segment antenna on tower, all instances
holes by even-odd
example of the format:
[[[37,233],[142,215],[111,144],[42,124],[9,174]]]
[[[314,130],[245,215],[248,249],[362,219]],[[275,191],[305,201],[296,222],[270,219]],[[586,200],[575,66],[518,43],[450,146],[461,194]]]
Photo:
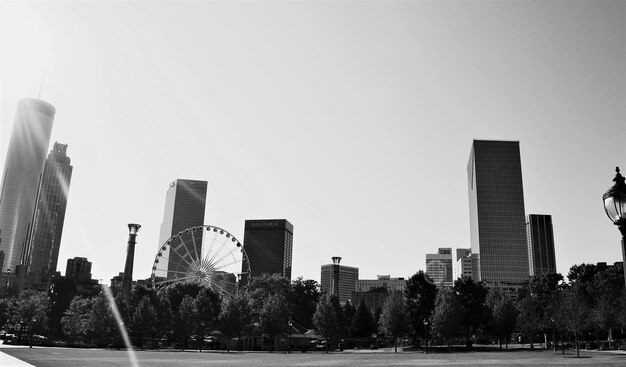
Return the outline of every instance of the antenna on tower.
[[[40,85],[39,91],[37,99],[40,99],[42,89],[44,80],[45,78],[45,69],[44,69],[41,80]]]

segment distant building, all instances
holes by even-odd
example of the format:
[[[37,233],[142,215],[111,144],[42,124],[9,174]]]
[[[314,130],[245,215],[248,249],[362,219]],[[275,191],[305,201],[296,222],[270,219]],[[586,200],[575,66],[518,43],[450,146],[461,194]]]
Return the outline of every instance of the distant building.
[[[352,293],[355,289],[358,278],[359,268],[343,265],[339,265],[339,282],[338,297],[341,304],[346,304],[344,303],[352,297]],[[320,284],[322,293],[331,291],[334,274],[334,265],[332,264],[321,265],[321,273]]]
[[[65,272],[65,277],[71,279],[82,282],[90,281],[92,276],[91,271],[92,263],[88,261],[86,257],[75,257],[72,259],[68,259]]]
[[[33,224],[33,215],[37,201],[37,194],[49,144],[53,122],[56,110],[51,104],[37,99],[23,99],[19,101],[10,139],[1,183],[0,198],[0,251],[4,252],[4,259],[0,273],[0,277],[9,273],[14,282],[17,265],[26,266],[26,249],[28,242],[28,235]]]
[[[472,258],[471,249],[456,249],[456,260],[454,270],[454,280],[462,278],[464,279],[473,278],[472,271]]]
[[[529,268],[530,276],[553,273],[556,273],[556,265],[554,239],[553,232],[552,219],[550,215],[545,215],[531,214],[526,217],[526,223],[528,246]]]
[[[364,279],[359,279],[356,281],[355,292],[364,292],[369,291],[375,289],[383,288],[390,292],[395,291],[399,291],[403,292],[406,288],[406,280],[403,278],[391,278],[390,275],[377,275],[377,279],[372,280]]]
[[[27,273],[26,288],[43,290],[48,287],[52,274],[56,271],[67,203],[69,188],[73,169],[70,159],[67,155],[67,145],[55,142],[46,160],[40,185],[37,203],[34,216],[34,222],[32,234],[25,258],[27,262]]]
[[[426,273],[438,287],[451,287],[453,284],[452,248],[439,248],[437,254],[426,254]]]
[[[528,256],[528,246],[526,237],[524,201],[519,141],[497,141],[473,140],[467,170],[470,214],[471,253],[477,257],[476,267],[477,281],[482,281],[489,285],[519,285],[529,281]]]
[[[382,287],[379,288],[375,288],[365,291],[356,291],[352,292],[352,297],[351,302],[357,309],[362,301],[364,302],[368,310],[373,314],[375,314],[377,310],[382,309],[382,307],[391,292]]]
[[[265,220],[246,220],[244,232],[244,246],[252,277],[263,274],[278,274],[291,280],[292,264],[293,238],[293,225],[285,219],[269,219]],[[248,264],[245,258],[242,265],[242,277],[245,277],[248,268]]]
[[[202,254],[202,230],[198,237],[193,237],[188,233],[180,233],[188,228],[204,225],[207,185],[207,181],[178,179],[170,184],[166,196],[164,215],[160,230],[159,243],[159,250],[172,236],[179,236],[178,241],[183,241],[185,248],[180,248],[176,251],[171,250],[177,246],[167,246],[161,257],[168,260],[159,262],[157,266],[160,274],[167,272],[167,279],[178,278],[181,272],[186,272],[187,262],[181,257],[188,255],[194,257],[198,254]]]

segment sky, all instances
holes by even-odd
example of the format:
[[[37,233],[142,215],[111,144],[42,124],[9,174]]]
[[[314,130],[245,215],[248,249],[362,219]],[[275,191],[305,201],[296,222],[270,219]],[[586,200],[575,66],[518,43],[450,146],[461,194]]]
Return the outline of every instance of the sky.
[[[520,142],[526,214],[552,214],[558,271],[566,275],[572,264],[621,261],[620,234],[604,213],[601,196],[612,184],[616,166],[626,166],[626,2],[618,1],[233,1],[123,1],[25,2],[1,1],[0,6],[0,164],[4,164],[18,99],[27,97],[43,99],[57,107],[51,142],[66,143],[74,167],[57,269],[64,273],[67,259],[79,256],[91,260],[93,277],[107,283],[124,268],[129,223],[140,223],[134,265],[134,279],[149,278],[157,247],[167,188],[176,178],[204,180],[209,182],[205,223],[222,227],[242,241],[245,219],[286,218],[294,225],[293,275],[320,281],[320,265],[331,263],[331,256],[342,256],[342,264],[360,268],[361,279],[374,279],[378,273],[407,278],[425,266],[425,256],[441,247],[470,248],[467,166],[472,139],[516,140]]]

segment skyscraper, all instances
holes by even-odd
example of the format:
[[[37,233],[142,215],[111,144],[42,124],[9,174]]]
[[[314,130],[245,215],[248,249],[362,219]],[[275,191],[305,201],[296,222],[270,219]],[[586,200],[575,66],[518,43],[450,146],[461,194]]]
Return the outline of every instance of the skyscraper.
[[[55,112],[55,108],[49,103],[36,99],[23,99],[19,101],[8,149],[2,179],[0,197],[0,249],[5,255],[4,261],[0,268],[3,275],[7,272],[15,273],[16,267],[26,260],[23,257],[27,243],[27,237],[32,225],[33,215],[37,200],[37,193],[50,139]]]
[[[453,280],[462,278],[466,279],[469,278],[473,278],[472,273],[472,258],[471,249],[456,248],[456,262],[454,266],[454,273]]]
[[[28,266],[28,282],[33,283],[26,287],[39,289],[45,287],[49,281],[51,276],[56,270],[70,183],[73,168],[70,163],[70,159],[67,155],[67,145],[55,142],[46,160],[41,180],[35,213],[32,234],[25,258]]]
[[[88,261],[86,257],[75,257],[72,259],[68,259],[66,266],[65,277],[79,281],[87,282],[87,281],[91,280],[91,271],[92,263]]]
[[[473,140],[468,166],[468,183],[470,215],[471,250],[477,258],[475,272],[480,280],[492,284],[498,283],[519,284],[529,280],[528,257],[525,224],[525,214],[519,141],[495,141]]]
[[[433,281],[433,283],[439,287],[451,287],[453,282],[452,248],[439,248],[437,254],[426,254],[426,272]]]
[[[271,219],[269,220],[246,220],[244,232],[244,246],[249,264],[252,277],[266,273],[269,274],[278,274],[291,280],[293,235],[293,225],[285,219]],[[245,258],[242,267],[242,274],[246,271],[248,265]]]
[[[359,276],[359,268],[343,265],[339,265],[339,278],[338,297],[341,304],[343,304],[352,297],[352,293],[356,290],[356,286]],[[322,292],[331,292],[334,275],[334,264],[327,264],[321,266],[320,288]]]
[[[171,237],[186,229],[191,227],[204,225],[204,221],[207,189],[207,181],[203,181],[178,179],[171,183],[166,194],[165,208],[163,221],[161,225],[159,241],[159,248]],[[183,241],[188,248],[178,252],[172,251],[169,245],[163,255],[163,259],[168,259],[168,261],[163,261],[158,264],[159,270],[167,271],[167,279],[172,279],[177,277],[176,270],[183,262],[181,255],[188,253],[193,255],[202,253],[202,237],[193,237],[187,233],[182,233],[181,236]]]
[[[556,273],[556,266],[554,240],[553,234],[552,219],[550,215],[529,214],[526,218],[526,224],[528,244],[529,270],[530,276],[552,273]]]

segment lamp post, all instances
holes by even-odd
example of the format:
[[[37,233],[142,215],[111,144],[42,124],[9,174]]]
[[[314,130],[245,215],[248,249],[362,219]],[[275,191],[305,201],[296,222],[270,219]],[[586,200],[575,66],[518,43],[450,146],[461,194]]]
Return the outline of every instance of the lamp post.
[[[288,354],[290,354],[291,344],[291,338],[293,322],[290,318],[289,320],[288,323],[289,328],[288,333]]]
[[[35,316],[34,318],[33,316],[32,321],[30,328],[30,333],[29,348],[32,348],[33,343],[34,331],[36,320]]]
[[[604,208],[607,215],[618,228],[622,235],[622,244],[623,268],[626,282],[626,184],[626,180],[620,173],[619,167],[616,167],[616,174],[613,180],[614,184],[603,196]]]
[[[332,290],[334,291],[331,293],[339,298],[339,264],[342,258],[340,257],[334,256],[336,257],[332,257],[334,274],[333,281],[333,285]]]
[[[122,283],[122,294],[128,302],[130,300],[130,296],[132,281],[133,265],[134,259],[134,255],[136,240],[137,233],[141,226],[142,225],[132,223],[128,224],[129,231],[129,235],[126,260],[123,276]]]
[[[428,329],[427,329],[429,321],[426,317],[423,321],[424,327],[424,340],[425,350],[424,354],[427,354],[428,352],[428,337],[427,339],[428,333]]]

